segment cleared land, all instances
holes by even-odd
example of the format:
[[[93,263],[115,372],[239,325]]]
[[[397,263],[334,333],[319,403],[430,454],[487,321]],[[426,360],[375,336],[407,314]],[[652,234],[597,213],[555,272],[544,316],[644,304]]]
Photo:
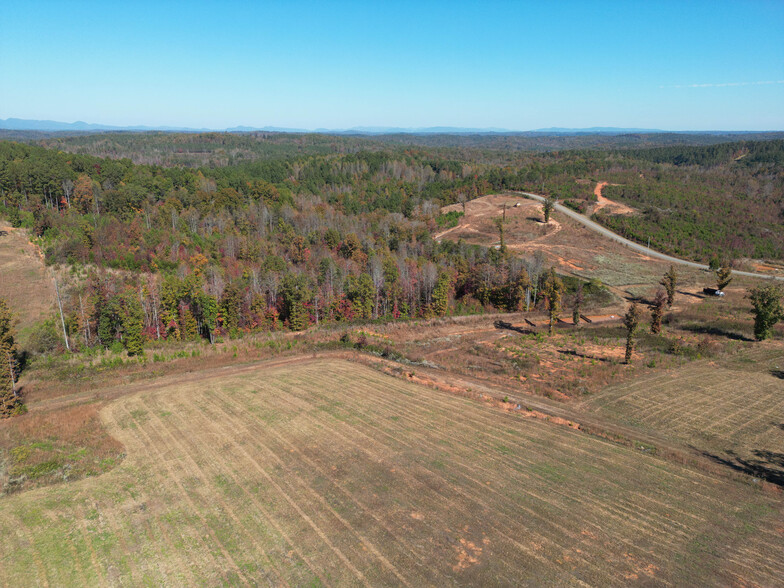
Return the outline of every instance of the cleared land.
[[[458,240],[488,246],[499,245],[499,233],[492,220],[502,215],[506,206],[505,242],[512,254],[528,257],[539,251],[544,255],[548,264],[553,264],[563,272],[588,279],[599,279],[619,296],[649,295],[671,264],[633,250],[592,231],[558,211],[554,212],[548,225],[542,222],[542,205],[521,195],[496,194],[475,199],[466,203],[465,215],[460,218],[457,226],[435,235],[436,239]],[[679,267],[680,287],[695,293],[702,292],[705,271]],[[442,207],[442,213],[463,210],[461,204]]]
[[[697,449],[732,467],[784,486],[784,361],[779,344],[771,343],[740,354],[733,360],[724,360],[720,366],[710,361],[694,362],[675,369],[638,378],[630,382],[610,387],[590,399],[583,407],[610,421],[648,431],[653,430],[674,440]]]
[[[784,546],[784,513],[781,502],[746,485],[725,481],[566,428],[527,419],[464,398],[434,391],[346,362],[318,360],[186,384],[154,388],[115,400],[102,411],[102,420],[127,449],[128,458],[109,475],[27,492],[0,501],[0,582],[6,585],[169,584],[416,585],[438,584],[627,585],[784,584],[784,572],[778,562]]]
[[[6,299],[19,321],[18,325],[20,341],[24,342],[29,334],[29,329],[35,324],[48,317],[54,307],[55,294],[52,280],[46,274],[44,263],[34,245],[30,243],[26,230],[12,228],[6,221],[0,221],[0,296]]]

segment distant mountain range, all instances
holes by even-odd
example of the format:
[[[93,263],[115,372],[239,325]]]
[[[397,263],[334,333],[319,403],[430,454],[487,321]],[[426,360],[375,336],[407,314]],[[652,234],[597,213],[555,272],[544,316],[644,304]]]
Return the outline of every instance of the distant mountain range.
[[[9,118],[0,120],[0,130],[55,132],[99,132],[118,131],[141,132],[156,131],[179,132],[268,132],[295,133],[348,134],[380,135],[385,134],[487,134],[530,135],[564,135],[597,134],[615,135],[632,134],[677,133],[718,134],[744,134],[748,131],[668,131],[653,129],[603,127],[575,128],[552,127],[525,131],[518,131],[500,128],[482,128],[448,127],[444,126],[411,128],[395,127],[355,127],[347,129],[330,129],[320,128],[312,130],[306,129],[269,126],[261,127],[239,126],[221,129],[139,125],[135,126],[118,126],[95,124],[78,121],[70,123],[48,120],[36,120]]]

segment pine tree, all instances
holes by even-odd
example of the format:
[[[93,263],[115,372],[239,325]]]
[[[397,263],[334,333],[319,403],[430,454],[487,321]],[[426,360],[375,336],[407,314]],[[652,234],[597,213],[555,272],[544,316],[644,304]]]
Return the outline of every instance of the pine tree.
[[[549,224],[551,213],[555,208],[555,206],[558,200],[557,197],[549,197],[544,201],[543,208],[544,223]]]
[[[625,359],[626,365],[631,363],[634,346],[634,337],[639,325],[639,309],[636,302],[631,304],[624,318],[624,325],[627,330],[627,337]]]
[[[732,269],[728,265],[723,267],[719,267],[716,271],[717,281],[717,290],[722,291],[732,280]]]
[[[14,320],[5,300],[0,297],[0,417],[6,417],[11,415],[19,405],[19,399],[16,387],[16,382],[18,367],[16,355],[17,350],[15,340]]]
[[[452,288],[452,276],[444,271],[439,277],[433,292],[433,299],[431,305],[432,312],[434,316],[445,316],[449,308],[449,299]]]
[[[664,286],[667,296],[667,304],[669,308],[673,305],[677,284],[677,274],[674,266],[672,264],[669,269],[660,282],[661,285]]]
[[[651,309],[651,322],[650,327],[651,333],[656,334],[660,333],[662,320],[664,314],[665,306],[667,302],[667,296],[663,289],[659,289],[656,294]]]
[[[751,290],[747,296],[751,300],[752,306],[752,313],[755,317],[754,324],[754,332],[756,340],[763,340],[768,338],[774,325],[779,321],[784,319],[784,308],[782,305],[782,298],[784,294],[781,287],[775,285],[759,286]]]
[[[545,281],[542,293],[546,298],[549,315],[549,334],[552,335],[554,331],[554,326],[557,321],[561,308],[561,301],[564,288],[563,282],[558,277],[555,271],[552,267]]]
[[[127,292],[123,298],[123,306],[121,314],[121,326],[123,334],[123,342],[129,356],[140,355],[144,355],[143,342],[143,312],[139,298],[136,296],[136,292],[131,290]]]

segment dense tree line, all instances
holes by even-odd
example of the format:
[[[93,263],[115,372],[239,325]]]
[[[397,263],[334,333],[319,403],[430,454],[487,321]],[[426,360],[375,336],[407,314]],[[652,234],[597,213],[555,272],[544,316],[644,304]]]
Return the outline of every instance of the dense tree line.
[[[47,263],[81,268],[78,278],[61,277],[65,338],[74,348],[121,345],[131,354],[141,354],[145,340],[170,338],[186,340],[284,328],[299,330],[320,322],[424,317],[474,311],[487,307],[510,311],[535,306],[543,269],[541,257],[522,262],[494,249],[433,240],[441,201],[428,197],[434,192],[449,200],[467,192],[472,197],[494,189],[506,176],[489,172],[481,174],[454,161],[371,152],[279,162],[271,161],[209,170],[136,165],[128,160],[108,160],[4,142],[0,146],[0,185],[5,213],[15,224],[29,226],[44,248]],[[58,323],[52,322],[43,342],[55,342]]]
[[[527,309],[541,301],[546,274],[540,260],[519,261],[499,250],[433,241],[441,206],[504,190],[535,191],[578,202],[593,199],[593,179],[600,177],[620,184],[611,195],[643,209],[643,215],[602,218],[605,223],[630,236],[681,255],[703,259],[710,255],[781,257],[782,172],[777,163],[784,141],[754,142],[703,148],[685,147],[684,157],[699,149],[709,150],[706,161],[735,154],[728,162],[707,166],[654,162],[619,152],[578,151],[542,154],[406,147],[362,149],[354,139],[298,136],[277,139],[286,149],[251,161],[207,167],[149,165],[10,142],[0,142],[0,212],[14,224],[31,228],[43,247],[47,263],[84,268],[85,278],[65,287],[66,332],[76,345],[119,344],[138,354],[145,338],[206,338],[262,329],[301,329],[321,321],[432,316],[490,306],[503,310]],[[220,134],[171,136],[170,143],[194,145],[212,154],[249,137]],[[129,135],[128,141],[151,149],[165,141],[167,135]],[[303,149],[292,155],[287,149],[298,141]],[[739,214],[725,214],[731,204]]]

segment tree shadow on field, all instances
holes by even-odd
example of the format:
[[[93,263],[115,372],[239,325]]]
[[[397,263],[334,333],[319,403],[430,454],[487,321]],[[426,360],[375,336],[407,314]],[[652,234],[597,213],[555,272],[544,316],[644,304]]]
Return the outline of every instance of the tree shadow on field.
[[[678,294],[680,294],[692,297],[699,299],[704,299],[707,297],[705,296],[700,294],[684,291],[677,291]]]
[[[780,379],[784,379],[784,370],[774,369],[770,371],[770,374],[775,377]]]
[[[626,297],[628,302],[633,302],[637,303],[641,305],[650,306],[653,304],[653,300],[647,297],[640,295],[634,295],[628,290],[626,290]]]
[[[729,467],[734,470],[766,481],[777,486],[784,488],[784,453],[780,453],[758,449],[751,452],[756,458],[743,458],[730,451],[726,451],[726,457],[715,455],[708,452],[701,452],[704,456],[719,464]]]
[[[593,355],[584,354],[571,349],[562,349],[557,351],[558,353],[571,356],[598,361],[606,363],[610,363],[612,361],[610,359]]]
[[[545,224],[544,221],[540,218],[530,216],[525,219],[531,221],[544,225]]]
[[[710,325],[701,325],[694,324],[690,325],[683,325],[681,329],[695,333],[719,336],[738,341],[751,342],[754,340],[740,333],[727,330],[723,328]]]
[[[525,335],[533,334],[536,332],[529,329],[526,329],[512,325],[511,323],[500,320],[496,320],[494,323],[495,328],[505,330],[510,330],[522,334],[527,334]]]

